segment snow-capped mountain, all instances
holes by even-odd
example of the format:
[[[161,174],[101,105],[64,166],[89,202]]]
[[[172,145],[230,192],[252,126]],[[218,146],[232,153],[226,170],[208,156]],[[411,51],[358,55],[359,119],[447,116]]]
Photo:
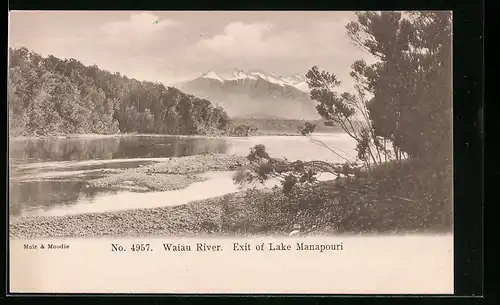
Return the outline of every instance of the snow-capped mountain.
[[[246,72],[248,71],[239,70],[235,69],[236,70],[221,72],[217,73],[213,71],[209,71],[202,74],[199,78],[213,79],[221,82],[228,81],[243,80],[247,79],[252,80],[262,79],[280,86],[291,86],[305,92],[309,92],[309,88],[306,81],[305,77],[301,76],[297,73],[287,77],[277,75],[273,73],[268,73],[261,71],[255,70]]]
[[[247,71],[236,69],[224,71],[209,71],[192,80],[176,85],[176,87],[185,92],[208,100],[223,107],[230,116],[247,117],[257,117],[270,116],[299,119],[314,119],[319,118],[314,103],[309,97],[309,89],[304,77],[297,74],[289,76],[281,76],[271,73],[257,70]]]

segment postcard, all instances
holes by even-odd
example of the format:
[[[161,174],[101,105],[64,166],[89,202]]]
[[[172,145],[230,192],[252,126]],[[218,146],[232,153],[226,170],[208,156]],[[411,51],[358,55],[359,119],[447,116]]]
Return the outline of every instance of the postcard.
[[[452,13],[447,11],[11,11],[9,15],[8,112],[9,124],[9,293],[130,293],[195,294],[226,293],[271,294],[454,294],[453,254]]]

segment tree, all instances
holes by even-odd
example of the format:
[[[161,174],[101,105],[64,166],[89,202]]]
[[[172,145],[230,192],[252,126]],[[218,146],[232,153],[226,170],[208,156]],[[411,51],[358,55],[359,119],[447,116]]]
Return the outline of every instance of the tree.
[[[369,104],[369,113],[376,135],[391,140],[398,159],[403,151],[412,157],[428,157],[445,156],[451,154],[451,14],[447,12],[420,12],[403,14],[399,12],[359,12],[356,21],[350,22],[346,27],[349,35],[356,44],[374,56],[378,62],[369,66],[362,62],[357,63],[356,73],[364,79],[364,89],[373,96]]]
[[[23,78],[19,67],[17,67],[9,70],[8,87],[8,97],[9,119],[9,132],[16,134],[21,134],[25,130],[28,119],[28,115],[26,110],[23,106],[23,101],[26,97],[24,96],[31,93],[26,92],[25,83]]]
[[[139,133],[153,133],[154,131],[154,117],[150,110],[146,108],[145,111],[140,114],[139,119],[139,125],[138,129]]]
[[[416,65],[418,71],[422,71],[420,77],[418,77],[417,94],[418,99],[416,104],[420,106],[415,110],[425,123],[410,130],[409,138],[415,139],[419,146],[414,148],[415,154],[419,156],[438,158],[448,160],[452,153],[452,21],[450,12],[422,12],[411,14],[415,21],[416,34],[414,38]]]
[[[33,134],[52,134],[63,133],[88,132],[88,118],[90,114],[90,110],[81,101],[80,94],[76,86],[63,76],[47,72],[41,78],[42,83],[36,92],[33,100],[28,127]]]
[[[376,135],[370,120],[367,105],[366,95],[363,88],[363,79],[355,72],[361,63],[358,62],[353,65],[353,72],[351,74],[355,80],[355,86],[357,94],[346,92],[340,94],[335,90],[341,83],[334,74],[324,71],[320,71],[318,67],[314,66],[306,75],[308,84],[311,89],[310,94],[312,99],[318,102],[316,107],[320,115],[326,120],[325,124],[328,126],[339,126],[343,129],[345,133],[357,142],[358,159],[365,164],[366,168],[370,169],[371,165],[377,165],[387,160],[388,156],[390,157],[390,152],[382,145],[383,139]],[[312,138],[311,134],[314,130],[315,126],[309,123],[304,126],[300,131],[302,135],[307,136],[314,142],[323,146],[346,161],[349,165],[353,166],[353,161],[349,160],[348,156],[326,145],[320,141]]]

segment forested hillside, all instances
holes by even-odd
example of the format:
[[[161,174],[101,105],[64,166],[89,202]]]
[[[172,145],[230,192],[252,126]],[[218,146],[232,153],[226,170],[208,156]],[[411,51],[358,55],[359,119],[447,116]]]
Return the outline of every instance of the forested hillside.
[[[25,48],[9,49],[9,66],[8,89],[9,121],[10,135],[43,135],[88,133],[107,134],[136,132],[141,133],[176,134],[190,135],[195,134],[229,134],[249,130],[246,126],[234,126],[222,107],[214,107],[209,101],[186,94],[173,87],[166,87],[162,84],[131,79],[117,73],[112,74],[95,66],[86,66],[74,59],[62,60],[51,55],[45,58]]]

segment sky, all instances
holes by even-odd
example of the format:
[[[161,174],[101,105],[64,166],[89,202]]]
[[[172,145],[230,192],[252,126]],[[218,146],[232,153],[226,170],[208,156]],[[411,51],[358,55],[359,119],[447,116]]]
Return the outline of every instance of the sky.
[[[304,75],[313,66],[335,73],[347,87],[352,83],[349,75],[351,63],[362,58],[370,61],[370,56],[352,43],[346,34],[345,25],[356,17],[353,12],[333,11],[281,11],[241,11],[237,12],[223,11],[84,11],[10,11],[9,45],[14,48],[25,47],[44,56],[51,54],[60,58],[74,58],[87,65],[94,64],[111,72],[119,72],[135,79],[163,82],[168,85],[195,78],[204,72],[231,69],[258,69],[284,76],[296,73]]]

